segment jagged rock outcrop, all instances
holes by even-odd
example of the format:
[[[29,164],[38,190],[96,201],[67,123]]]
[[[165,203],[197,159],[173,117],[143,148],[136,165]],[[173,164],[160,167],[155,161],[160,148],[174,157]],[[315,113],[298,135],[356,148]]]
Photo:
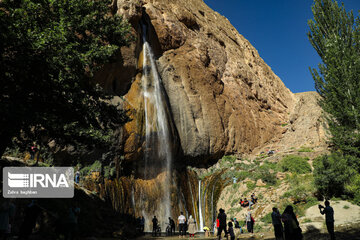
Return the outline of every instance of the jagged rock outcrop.
[[[124,96],[124,102],[134,120],[125,126],[124,137],[125,159],[137,159],[141,150],[141,113],[141,88],[139,81],[141,74],[138,64],[141,48],[141,30],[140,21],[146,21],[151,25],[149,41],[153,48],[157,59],[157,66],[169,99],[173,119],[184,158],[198,158],[204,163],[209,159],[215,159],[226,153],[247,153],[281,135],[283,130],[281,124],[288,121],[290,110],[294,107],[295,97],[265,63],[256,50],[230,23],[227,19],[211,9],[201,0],[115,0],[113,4],[117,13],[124,15],[132,25],[138,41],[127,48],[123,48],[118,63],[106,66],[97,76],[98,81],[111,91]]]

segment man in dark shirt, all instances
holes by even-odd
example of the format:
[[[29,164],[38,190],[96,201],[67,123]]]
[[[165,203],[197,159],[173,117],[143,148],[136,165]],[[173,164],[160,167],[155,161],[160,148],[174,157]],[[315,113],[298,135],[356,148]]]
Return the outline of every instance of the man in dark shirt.
[[[155,215],[153,219],[152,218],[153,228],[153,233],[152,231],[154,237],[155,236],[157,235],[158,222],[158,220]]]
[[[218,235],[218,239],[220,240],[221,238],[221,234],[224,229],[225,235],[225,236],[227,235],[226,226],[226,221],[227,215],[226,217],[225,210],[221,208],[220,207],[218,216],[219,222]]]
[[[330,235],[331,240],[335,240],[334,227],[334,211],[332,207],[331,208],[330,203],[327,199],[325,202],[325,209],[323,206],[319,205],[320,212],[323,216],[325,213],[326,223],[327,229]]]

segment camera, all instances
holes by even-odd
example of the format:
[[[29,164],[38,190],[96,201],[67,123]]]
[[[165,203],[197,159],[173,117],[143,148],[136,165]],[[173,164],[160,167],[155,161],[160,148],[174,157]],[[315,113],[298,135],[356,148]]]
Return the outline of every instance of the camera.
[[[325,207],[319,204],[318,206],[320,210],[321,209]]]

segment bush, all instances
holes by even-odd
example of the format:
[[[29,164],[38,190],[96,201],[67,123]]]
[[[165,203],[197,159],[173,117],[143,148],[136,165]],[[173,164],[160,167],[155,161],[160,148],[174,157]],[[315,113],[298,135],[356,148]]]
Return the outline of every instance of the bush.
[[[280,163],[280,167],[283,172],[288,171],[294,173],[302,174],[311,172],[311,167],[309,163],[307,162],[308,158],[304,158],[299,156],[292,155],[288,155],[282,159]]]
[[[97,160],[98,161],[96,161],[91,165],[85,167],[80,170],[80,172],[82,176],[86,176],[89,175],[90,172],[95,171],[100,171],[101,169],[101,162]]]
[[[293,174],[292,176],[288,176],[287,179],[288,182],[290,187],[288,191],[284,193],[282,197],[285,198],[290,198],[295,202],[304,202],[313,201],[313,194],[316,190],[315,186],[314,185],[314,180],[313,175],[309,174],[303,175]]]
[[[333,153],[333,154],[321,156],[315,159],[313,164],[314,166],[314,172],[315,184],[320,194],[321,194],[327,198],[336,197],[343,195],[346,191],[346,185],[349,193],[357,190],[357,187],[351,188],[351,184],[347,185],[348,181],[353,179],[357,177],[353,170],[349,164],[349,157],[346,157],[338,153]]]
[[[313,149],[309,147],[305,147],[303,146],[297,151],[300,152],[313,152]]]

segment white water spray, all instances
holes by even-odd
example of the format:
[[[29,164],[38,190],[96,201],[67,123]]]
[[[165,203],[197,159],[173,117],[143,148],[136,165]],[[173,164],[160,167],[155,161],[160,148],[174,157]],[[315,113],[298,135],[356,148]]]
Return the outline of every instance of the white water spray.
[[[204,227],[203,217],[202,212],[202,201],[201,186],[201,181],[200,179],[198,183],[199,183],[198,189],[199,187],[199,215],[200,227],[199,231],[202,232]]]
[[[151,47],[147,41],[146,36],[146,25],[143,23],[143,73],[141,77],[144,100],[145,122],[145,167],[144,171],[145,178],[147,178],[149,169],[148,168],[150,157],[154,157],[162,160],[161,166],[154,166],[160,169],[164,169],[166,173],[166,176],[164,180],[163,195],[160,206],[165,209],[158,209],[163,222],[161,223],[165,230],[165,223],[171,215],[171,190],[170,186],[172,182],[171,178],[173,155],[171,147],[170,120],[167,113],[168,108],[165,95],[160,77],[158,73],[153,52]],[[157,153],[156,157],[154,153]]]

